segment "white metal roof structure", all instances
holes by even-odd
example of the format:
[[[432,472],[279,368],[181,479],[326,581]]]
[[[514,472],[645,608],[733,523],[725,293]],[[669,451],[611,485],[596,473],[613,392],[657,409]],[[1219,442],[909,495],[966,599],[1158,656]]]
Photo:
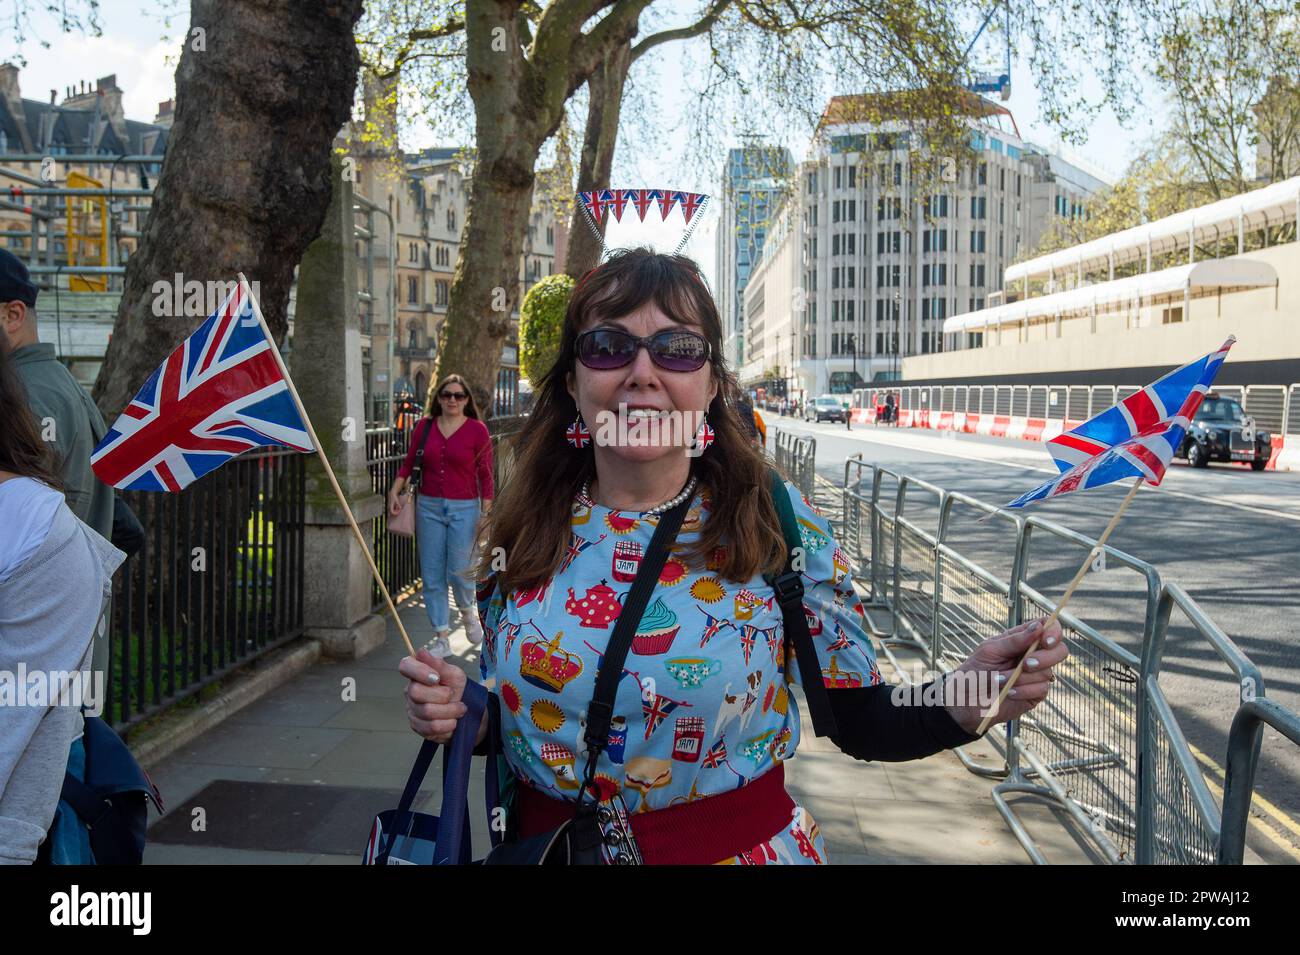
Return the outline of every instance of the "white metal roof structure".
[[[1240,238],[1244,232],[1296,218],[1300,215],[1300,177],[1294,177],[1268,186],[1192,209],[1007,267],[1004,272],[1004,288],[1014,283],[1073,272],[1078,274],[1167,251],[1178,246],[1236,235]]]
[[[1278,280],[1276,269],[1267,263],[1241,258],[1207,259],[1207,260],[1023,300],[953,316],[944,322],[943,330],[945,334],[1016,324],[1029,320],[1083,312],[1118,303],[1137,303],[1159,295],[1180,293],[1186,296],[1198,289],[1262,287],[1275,285]]]

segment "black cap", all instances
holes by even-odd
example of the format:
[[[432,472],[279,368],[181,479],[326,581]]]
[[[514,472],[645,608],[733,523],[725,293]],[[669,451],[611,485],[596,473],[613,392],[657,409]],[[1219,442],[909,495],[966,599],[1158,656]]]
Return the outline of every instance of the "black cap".
[[[31,308],[35,308],[38,292],[37,287],[31,282],[27,266],[17,257],[6,249],[0,248],[0,302],[21,301]]]

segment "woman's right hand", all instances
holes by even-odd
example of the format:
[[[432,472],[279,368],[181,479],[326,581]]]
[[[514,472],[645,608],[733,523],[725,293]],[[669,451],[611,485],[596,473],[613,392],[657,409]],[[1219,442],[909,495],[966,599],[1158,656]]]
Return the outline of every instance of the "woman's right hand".
[[[405,694],[410,725],[415,733],[443,745],[450,740],[460,719],[468,710],[461,701],[468,678],[462,669],[421,649],[415,657],[405,656],[399,664],[399,672],[408,679]]]
[[[389,492],[387,501],[389,516],[395,517],[401,512],[403,501],[403,496],[402,489],[395,485]]]

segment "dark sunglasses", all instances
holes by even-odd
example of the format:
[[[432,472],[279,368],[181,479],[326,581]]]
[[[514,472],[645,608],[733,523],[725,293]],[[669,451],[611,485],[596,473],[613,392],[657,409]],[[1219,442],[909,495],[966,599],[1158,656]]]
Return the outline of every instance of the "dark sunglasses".
[[[464,400],[468,395],[464,392],[455,392],[443,391],[439,393],[439,397],[445,399]]]
[[[576,356],[586,367],[598,370],[610,370],[625,367],[633,361],[639,348],[646,347],[656,365],[666,370],[680,372],[696,371],[709,361],[711,354],[710,344],[705,338],[693,332],[679,329],[666,329],[646,338],[638,337],[616,329],[596,329],[581,334],[576,341]]]

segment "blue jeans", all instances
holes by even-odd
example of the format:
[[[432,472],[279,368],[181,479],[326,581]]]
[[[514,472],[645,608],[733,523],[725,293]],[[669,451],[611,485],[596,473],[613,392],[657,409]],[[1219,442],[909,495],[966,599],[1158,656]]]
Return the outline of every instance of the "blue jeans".
[[[456,500],[423,496],[417,498],[417,541],[426,610],[435,631],[450,629],[448,587],[454,588],[457,607],[475,610],[475,588],[469,566],[473,556],[474,533],[480,514],[479,499]]]

